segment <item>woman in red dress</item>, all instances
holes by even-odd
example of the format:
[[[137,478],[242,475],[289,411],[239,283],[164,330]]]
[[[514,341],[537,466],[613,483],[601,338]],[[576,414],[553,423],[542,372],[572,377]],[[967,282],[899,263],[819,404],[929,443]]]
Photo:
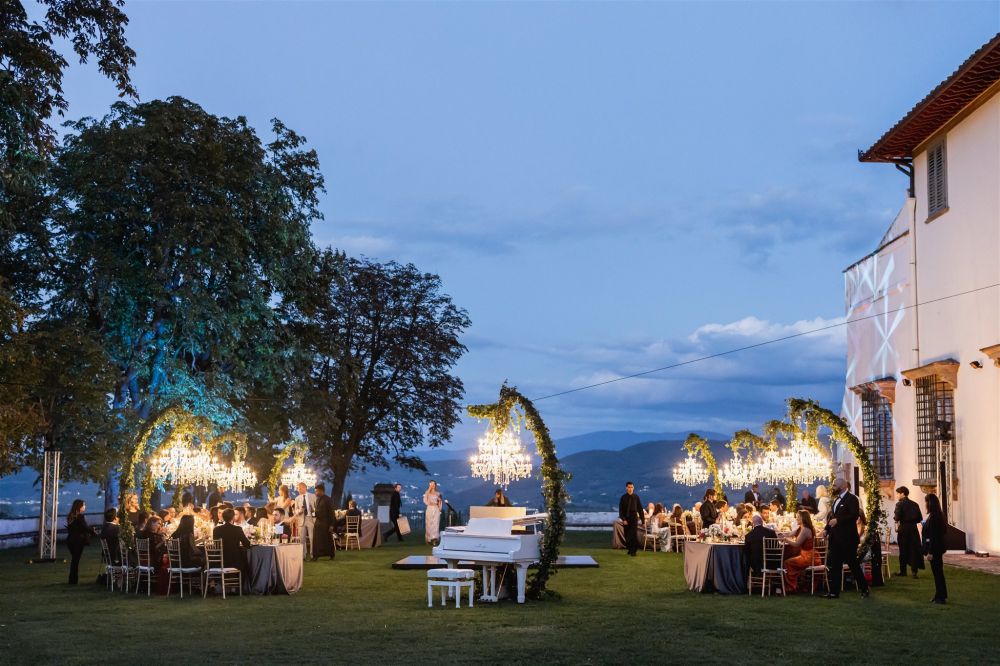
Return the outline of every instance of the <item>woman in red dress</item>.
[[[799,526],[794,535],[785,539],[787,545],[798,548],[798,554],[784,560],[786,583],[785,587],[788,593],[795,593],[798,588],[798,582],[800,574],[811,566],[821,564],[818,553],[814,549],[814,529],[809,511],[801,509],[797,514]]]

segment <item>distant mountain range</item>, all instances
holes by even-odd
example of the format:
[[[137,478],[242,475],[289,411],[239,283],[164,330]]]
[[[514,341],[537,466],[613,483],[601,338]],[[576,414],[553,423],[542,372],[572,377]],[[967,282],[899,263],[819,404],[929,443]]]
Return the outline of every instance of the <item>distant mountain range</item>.
[[[602,431],[561,439],[556,444],[561,466],[573,476],[567,486],[571,497],[568,509],[580,511],[615,510],[626,481],[633,481],[643,502],[681,503],[686,508],[702,497],[705,488],[680,486],[672,481],[672,468],[683,458],[682,443],[689,433],[654,433],[623,431]],[[372,487],[377,483],[398,482],[404,485],[405,507],[408,511],[422,510],[421,498],[430,478],[437,480],[444,496],[455,509],[467,512],[469,505],[483,505],[492,497],[494,485],[471,476],[468,459],[473,450],[440,449],[421,453],[430,473],[393,467],[388,470],[377,469],[354,472],[349,475],[345,488],[363,506],[369,506]],[[39,489],[32,485],[38,474],[28,470],[0,480],[0,513],[37,515]],[[507,493],[515,504],[541,508],[543,504],[536,456],[534,477],[513,483]],[[96,503],[96,486],[72,483],[61,486],[63,502],[75,497],[86,497],[89,502]],[[729,438],[720,434],[702,432],[719,455],[723,455],[723,445]],[[728,492],[733,499],[742,497],[744,490]]]

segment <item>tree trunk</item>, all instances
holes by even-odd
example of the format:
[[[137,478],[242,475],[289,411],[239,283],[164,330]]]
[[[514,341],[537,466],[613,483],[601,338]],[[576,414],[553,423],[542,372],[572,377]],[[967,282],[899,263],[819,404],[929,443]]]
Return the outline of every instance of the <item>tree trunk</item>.
[[[342,507],[343,495],[347,474],[350,467],[350,458],[346,459],[342,456],[331,456],[330,465],[330,469],[333,474],[332,487],[329,494],[336,508]]]

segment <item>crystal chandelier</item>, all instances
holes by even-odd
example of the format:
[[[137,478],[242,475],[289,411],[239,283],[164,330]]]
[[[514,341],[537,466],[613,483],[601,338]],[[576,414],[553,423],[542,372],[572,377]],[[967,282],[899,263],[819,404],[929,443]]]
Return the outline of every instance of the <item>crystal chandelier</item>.
[[[154,479],[168,482],[179,483],[186,470],[191,451],[184,443],[182,437],[174,436],[166,447],[163,448],[148,462],[150,473]]]
[[[750,485],[757,480],[758,476],[757,466],[749,457],[745,462],[737,451],[731,460],[723,466],[719,473],[719,479],[722,484],[732,488],[742,488]]]
[[[281,485],[285,485],[289,488],[295,488],[300,482],[305,484],[308,487],[314,487],[317,482],[317,475],[301,461],[296,461],[293,465],[285,469],[281,478]]]
[[[796,438],[780,456],[780,465],[782,469],[784,479],[789,480],[797,484],[803,484],[810,483],[817,479],[829,476],[831,469],[831,462],[818,448],[809,444],[801,438]]]
[[[762,481],[768,484],[776,484],[785,480],[786,467],[778,451],[773,449],[765,452],[758,458],[755,464],[758,480]]]
[[[258,481],[257,476],[243,460],[235,460],[229,468],[219,465],[219,473],[215,483],[219,486],[239,492],[257,485]]]
[[[708,481],[709,475],[706,466],[696,459],[693,455],[689,454],[686,459],[677,465],[673,471],[673,479],[675,483],[691,486],[702,485]]]
[[[499,433],[491,429],[478,441],[478,453],[470,458],[471,473],[475,478],[492,479],[492,483],[506,489],[512,481],[530,476],[532,469],[531,457],[524,450],[517,432],[510,428]]]

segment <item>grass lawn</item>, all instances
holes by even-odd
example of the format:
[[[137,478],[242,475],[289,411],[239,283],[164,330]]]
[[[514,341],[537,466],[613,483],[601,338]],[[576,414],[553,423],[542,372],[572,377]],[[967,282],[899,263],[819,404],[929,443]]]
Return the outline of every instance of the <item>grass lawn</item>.
[[[866,601],[849,592],[836,602],[807,596],[786,599],[694,594],[685,589],[681,555],[645,552],[634,558],[610,549],[608,533],[569,533],[564,553],[594,555],[601,568],[560,571],[549,584],[563,596],[558,602],[479,604],[474,609],[426,608],[425,572],[392,570],[389,564],[407,554],[430,554],[428,545],[407,543],[358,552],[339,552],[334,562],[306,563],[304,589],[296,596],[190,599],[125,596],[90,583],[98,573],[99,547],[86,550],[79,587],[66,585],[68,565],[24,564],[33,553],[27,549],[0,551],[0,663],[282,663],[517,663],[535,659],[541,663],[791,662],[980,663],[1000,661],[1000,577],[946,567],[951,598],[947,607],[928,604],[934,589],[928,570],[920,580],[894,578]]]

